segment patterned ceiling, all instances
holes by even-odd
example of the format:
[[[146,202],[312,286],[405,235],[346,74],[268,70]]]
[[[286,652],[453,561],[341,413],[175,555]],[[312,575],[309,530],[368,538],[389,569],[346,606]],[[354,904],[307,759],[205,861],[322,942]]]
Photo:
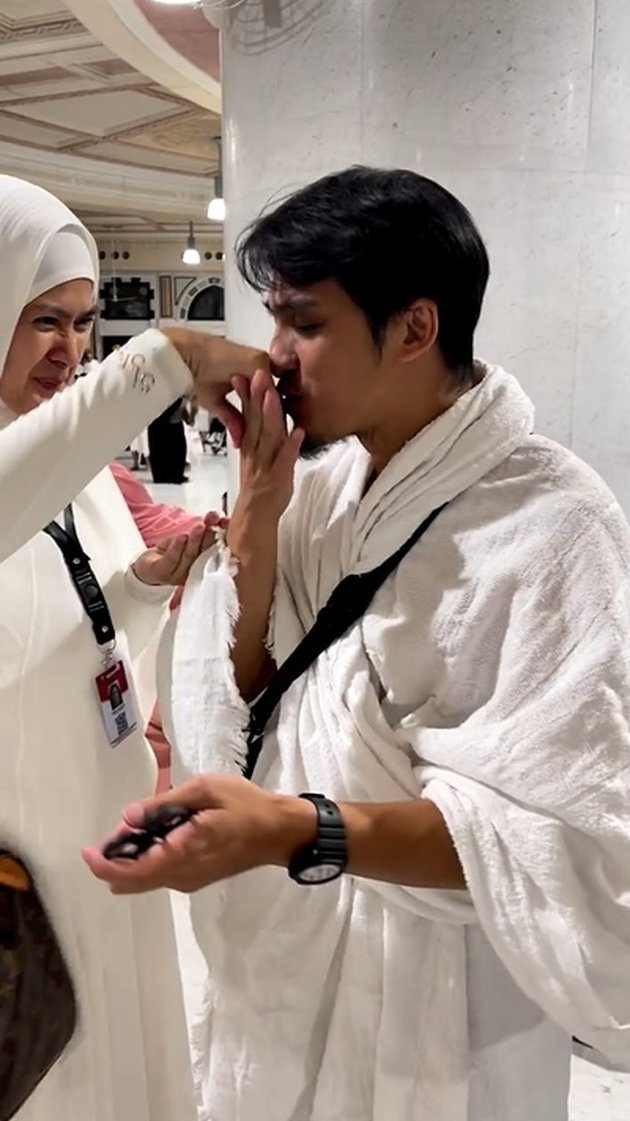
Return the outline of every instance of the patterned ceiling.
[[[0,0],[0,165],[4,171],[12,171],[8,145],[66,160],[71,167],[71,157],[85,157],[102,163],[109,173],[118,166],[148,170],[158,180],[161,173],[169,173],[169,190],[172,196],[172,175],[202,178],[209,185],[217,168],[218,150],[214,138],[220,134],[220,116],[182,99],[151,80],[103,45],[66,9],[63,0]],[[156,216],[149,216],[149,225],[154,229]],[[205,24],[209,37],[217,35]],[[190,28],[183,27],[182,35],[191,34]],[[116,217],[109,213],[109,229]]]

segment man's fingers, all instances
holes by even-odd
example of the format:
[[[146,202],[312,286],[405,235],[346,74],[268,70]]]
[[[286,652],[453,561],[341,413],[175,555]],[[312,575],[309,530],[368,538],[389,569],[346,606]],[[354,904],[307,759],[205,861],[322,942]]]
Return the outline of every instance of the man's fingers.
[[[268,375],[258,369],[252,379],[249,389],[250,394],[248,406],[244,408],[245,432],[242,447],[243,451],[250,454],[255,453],[258,447],[263,427],[263,407],[267,386]]]
[[[181,838],[176,838],[174,833],[171,839],[154,845],[136,860],[107,859],[100,850],[92,847],[83,849],[81,855],[91,872],[99,879],[109,884],[112,891],[116,894],[129,894],[147,891],[166,886],[181,866],[181,857],[178,850],[182,844]]]
[[[260,368],[255,373],[252,379],[252,383],[263,396],[266,391],[274,388],[274,382],[268,369]]]
[[[107,883],[114,894],[131,894],[175,885],[182,890],[194,890],[198,885],[195,878],[200,858],[209,854],[208,839],[208,815],[203,812],[212,808],[213,800],[207,781],[200,777],[160,795],[127,806],[123,813],[124,828],[139,830],[147,823],[147,816],[159,809],[186,807],[203,815],[182,824],[139,856],[137,860],[107,859],[99,849],[91,846],[82,850],[82,857],[92,873],[99,879]]]
[[[242,401],[247,401],[249,398],[250,386],[253,375],[248,378],[241,374],[237,374],[232,377],[231,383],[234,390]]]
[[[256,368],[263,371],[271,377],[272,371],[271,360],[269,354],[265,351],[258,351],[255,362]]]
[[[191,820],[182,824],[168,834],[164,841],[156,843],[136,860],[107,859],[101,850],[94,847],[88,847],[82,850],[82,856],[86,864],[97,878],[108,883],[115,893],[120,894],[150,890],[157,887],[167,886],[175,876],[181,880],[181,869],[192,844],[196,841],[195,822]],[[127,806],[123,812],[122,829],[140,830],[145,824],[149,815],[160,809],[185,807],[192,809],[202,809],[207,807],[209,799],[205,784],[196,779],[178,788]],[[115,839],[120,833],[121,829],[109,840]]]
[[[269,466],[273,462],[278,452],[283,446],[287,438],[287,432],[286,421],[280,398],[276,390],[272,388],[266,392],[263,404],[263,422],[259,444],[259,452]]]
[[[162,808],[182,807],[193,810],[200,810],[214,808],[214,803],[207,780],[200,776],[162,794],[127,805],[123,812],[124,821],[132,828],[140,828],[145,824],[146,815]]]
[[[249,382],[243,375],[236,375],[232,380],[232,386],[241,404],[242,417],[237,421],[233,414],[227,419],[217,408],[216,413],[226,426],[235,447],[251,454],[257,450],[264,425],[263,412],[266,392],[274,392],[273,380],[268,368],[258,368]],[[229,401],[224,404],[231,408]]]
[[[227,399],[213,406],[214,415],[218,418],[225,427],[236,451],[240,449],[245,435],[246,425],[243,413]]]
[[[233,390],[239,398],[243,412],[246,413],[250,398],[250,381],[241,375],[236,375],[231,382]]]
[[[295,467],[299,458],[301,448],[305,437],[305,433],[303,429],[296,427],[287,438],[283,446],[278,454],[277,461],[278,465],[292,471]]]

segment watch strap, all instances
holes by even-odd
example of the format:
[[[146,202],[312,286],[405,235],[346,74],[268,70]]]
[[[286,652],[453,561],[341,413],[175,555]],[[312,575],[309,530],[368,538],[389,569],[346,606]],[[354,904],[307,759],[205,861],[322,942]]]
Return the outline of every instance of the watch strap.
[[[320,794],[306,792],[299,795],[302,799],[310,801],[315,807],[317,814],[317,834],[314,842],[301,848],[296,852],[289,865],[288,871],[291,878],[298,878],[301,872],[308,868],[324,864],[332,864],[337,866],[342,873],[346,868],[348,857],[345,825],[339,808],[335,802]]]

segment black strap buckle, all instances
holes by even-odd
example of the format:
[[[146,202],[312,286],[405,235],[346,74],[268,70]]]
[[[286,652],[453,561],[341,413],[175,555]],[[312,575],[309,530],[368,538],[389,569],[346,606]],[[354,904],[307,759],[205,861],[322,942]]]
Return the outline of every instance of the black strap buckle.
[[[155,845],[163,842],[170,833],[192,819],[194,812],[183,806],[166,806],[147,813],[142,827],[136,830],[123,831],[104,846],[102,850],[103,856],[109,860],[118,859],[135,861]]]
[[[51,522],[44,530],[56,544],[61,553],[73,584],[91,624],[96,641],[99,646],[106,646],[115,642],[115,627],[103,591],[91,565],[89,556],[85,553],[77,534],[72,506],[68,506],[64,512],[65,529],[55,522]]]

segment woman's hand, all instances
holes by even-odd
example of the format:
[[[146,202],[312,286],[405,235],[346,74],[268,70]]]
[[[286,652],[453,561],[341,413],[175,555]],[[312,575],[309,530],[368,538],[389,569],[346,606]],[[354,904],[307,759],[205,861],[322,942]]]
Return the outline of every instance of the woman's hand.
[[[181,534],[165,539],[143,553],[134,563],[132,567],[135,575],[142,583],[152,586],[183,586],[193,565],[199,556],[215,544],[217,527],[224,527],[226,522],[216,514],[210,513],[189,534]]]
[[[185,328],[163,328],[162,333],[169,339],[191,371],[195,384],[195,398],[197,403],[219,418],[227,429],[234,444],[238,449],[243,432],[243,425],[240,411],[226,399],[233,389],[233,378],[238,375],[247,382],[259,368],[269,371],[269,356],[258,348],[241,345],[226,339]]]

